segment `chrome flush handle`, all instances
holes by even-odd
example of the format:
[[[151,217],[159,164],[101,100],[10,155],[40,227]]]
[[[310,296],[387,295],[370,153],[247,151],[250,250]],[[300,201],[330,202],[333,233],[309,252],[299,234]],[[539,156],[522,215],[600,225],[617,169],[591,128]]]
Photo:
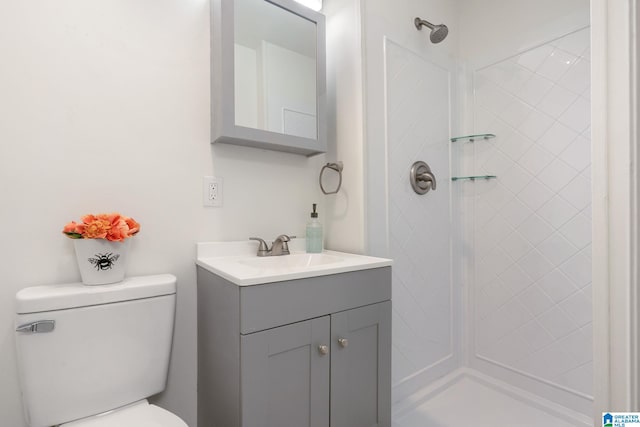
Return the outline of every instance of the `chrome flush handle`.
[[[21,325],[16,328],[16,332],[25,333],[43,333],[52,332],[55,328],[55,320],[42,320]]]

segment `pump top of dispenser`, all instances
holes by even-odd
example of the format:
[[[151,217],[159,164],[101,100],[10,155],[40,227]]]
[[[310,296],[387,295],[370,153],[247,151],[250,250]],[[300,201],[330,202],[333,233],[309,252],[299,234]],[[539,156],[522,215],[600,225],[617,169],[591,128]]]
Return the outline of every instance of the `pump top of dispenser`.
[[[312,218],[318,218],[318,213],[316,212],[316,208],[317,204],[314,203],[313,206],[313,213],[312,211],[310,215],[311,217]]]

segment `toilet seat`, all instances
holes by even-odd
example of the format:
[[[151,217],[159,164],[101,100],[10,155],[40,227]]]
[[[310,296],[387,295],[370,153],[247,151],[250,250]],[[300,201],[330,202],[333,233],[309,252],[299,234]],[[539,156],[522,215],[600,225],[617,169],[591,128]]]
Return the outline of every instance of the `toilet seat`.
[[[176,415],[164,409],[154,405],[149,404],[147,400],[143,400],[128,406],[61,425],[60,427],[188,427],[186,423]]]

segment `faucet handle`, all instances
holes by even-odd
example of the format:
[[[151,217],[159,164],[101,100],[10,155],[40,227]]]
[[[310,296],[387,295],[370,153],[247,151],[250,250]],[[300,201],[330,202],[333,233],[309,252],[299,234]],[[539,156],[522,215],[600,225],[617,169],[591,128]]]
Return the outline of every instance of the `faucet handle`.
[[[279,251],[280,256],[281,255],[289,255],[290,253],[288,246],[288,243],[291,239],[291,237],[287,235],[283,234],[281,235],[280,235],[274,240],[272,248],[276,247],[278,242],[281,244]]]
[[[259,248],[258,246],[257,256],[264,256],[268,255],[269,251],[269,249],[267,243],[262,239],[258,237],[250,237],[249,240],[254,240],[259,242]]]

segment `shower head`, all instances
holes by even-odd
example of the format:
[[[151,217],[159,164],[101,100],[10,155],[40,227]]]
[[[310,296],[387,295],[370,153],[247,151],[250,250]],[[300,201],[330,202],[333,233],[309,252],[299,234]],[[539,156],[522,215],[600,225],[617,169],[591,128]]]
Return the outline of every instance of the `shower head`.
[[[430,38],[431,42],[435,44],[440,42],[445,39],[448,34],[448,28],[445,24],[434,25],[429,22],[418,17],[414,18],[414,24],[418,30],[421,30],[423,25],[431,29]]]

